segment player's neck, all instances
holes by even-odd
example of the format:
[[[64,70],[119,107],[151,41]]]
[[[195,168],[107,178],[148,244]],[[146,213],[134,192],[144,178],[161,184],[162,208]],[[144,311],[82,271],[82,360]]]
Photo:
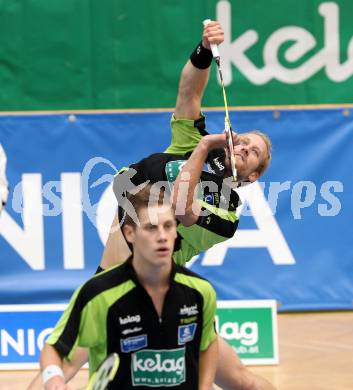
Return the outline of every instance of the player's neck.
[[[161,265],[152,264],[142,257],[135,254],[132,260],[132,263],[140,283],[147,289],[157,289],[166,287],[169,287],[171,270],[172,270],[172,259],[169,263],[165,263]]]

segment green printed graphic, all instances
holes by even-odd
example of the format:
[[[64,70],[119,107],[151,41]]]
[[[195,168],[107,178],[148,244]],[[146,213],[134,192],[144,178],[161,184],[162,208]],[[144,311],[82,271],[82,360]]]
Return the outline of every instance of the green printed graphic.
[[[202,20],[209,18],[219,20],[224,28],[226,41],[220,46],[222,72],[227,91],[229,106],[293,104],[352,103],[353,77],[353,2],[349,0],[326,1],[322,0],[259,0],[252,2],[245,0],[225,0],[162,2],[157,0],[132,2],[127,0],[106,0],[95,2],[63,0],[57,1],[38,0],[34,2],[5,1],[0,4],[0,111],[11,110],[107,109],[148,108],[174,108],[180,73],[190,54],[202,37]],[[203,102],[203,107],[214,106],[223,107],[223,98],[214,65]],[[137,18],[136,10],[145,17]]]
[[[185,381],[185,348],[178,348],[180,349],[166,350],[142,350],[137,352],[132,355],[131,369],[132,373],[132,382],[134,386],[146,386],[150,387],[173,386],[179,385]]]
[[[274,327],[271,307],[217,307],[216,325],[217,331],[221,337],[229,343],[237,352],[240,358],[252,360],[257,359],[274,359],[276,345],[274,337],[273,328]]]
[[[167,163],[165,169],[168,182],[173,183],[174,183],[179,173],[182,168],[186,163],[186,160],[174,160],[176,161],[171,161]]]

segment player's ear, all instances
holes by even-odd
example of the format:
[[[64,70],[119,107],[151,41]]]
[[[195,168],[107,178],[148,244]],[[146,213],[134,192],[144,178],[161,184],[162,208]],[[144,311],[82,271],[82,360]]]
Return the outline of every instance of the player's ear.
[[[135,230],[133,226],[128,224],[124,224],[122,228],[124,235],[127,241],[132,244],[134,242],[135,236]]]
[[[260,176],[260,174],[256,171],[254,172],[252,172],[248,177],[248,181],[251,183],[255,182]]]

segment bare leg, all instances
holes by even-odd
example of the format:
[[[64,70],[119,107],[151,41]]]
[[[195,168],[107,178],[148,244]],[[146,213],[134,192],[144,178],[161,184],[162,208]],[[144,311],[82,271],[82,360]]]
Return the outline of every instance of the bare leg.
[[[122,233],[119,225],[119,221],[117,215],[113,221],[107,242],[104,249],[103,255],[101,261],[101,267],[105,269],[109,268],[118,264],[126,260],[131,254],[131,252]]]
[[[85,348],[77,347],[71,362],[64,360],[63,365],[63,370],[65,378],[66,383],[70,381],[77,373],[81,368],[88,360],[88,350]],[[28,390],[42,390],[43,388],[42,378],[39,372],[32,381],[27,389]]]
[[[225,390],[275,390],[275,388],[265,379],[252,373],[248,368],[243,365],[233,348],[228,344],[218,335],[219,349],[219,355],[215,383]]]

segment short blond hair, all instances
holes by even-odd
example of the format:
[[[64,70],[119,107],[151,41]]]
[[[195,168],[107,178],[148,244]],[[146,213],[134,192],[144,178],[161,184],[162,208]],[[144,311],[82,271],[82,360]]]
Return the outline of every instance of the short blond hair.
[[[270,139],[268,135],[258,130],[254,130],[247,132],[250,133],[255,134],[261,137],[265,144],[266,145],[267,153],[263,160],[264,161],[261,161],[257,169],[256,168],[256,172],[258,172],[260,176],[265,172],[269,165],[272,158],[272,144]]]

